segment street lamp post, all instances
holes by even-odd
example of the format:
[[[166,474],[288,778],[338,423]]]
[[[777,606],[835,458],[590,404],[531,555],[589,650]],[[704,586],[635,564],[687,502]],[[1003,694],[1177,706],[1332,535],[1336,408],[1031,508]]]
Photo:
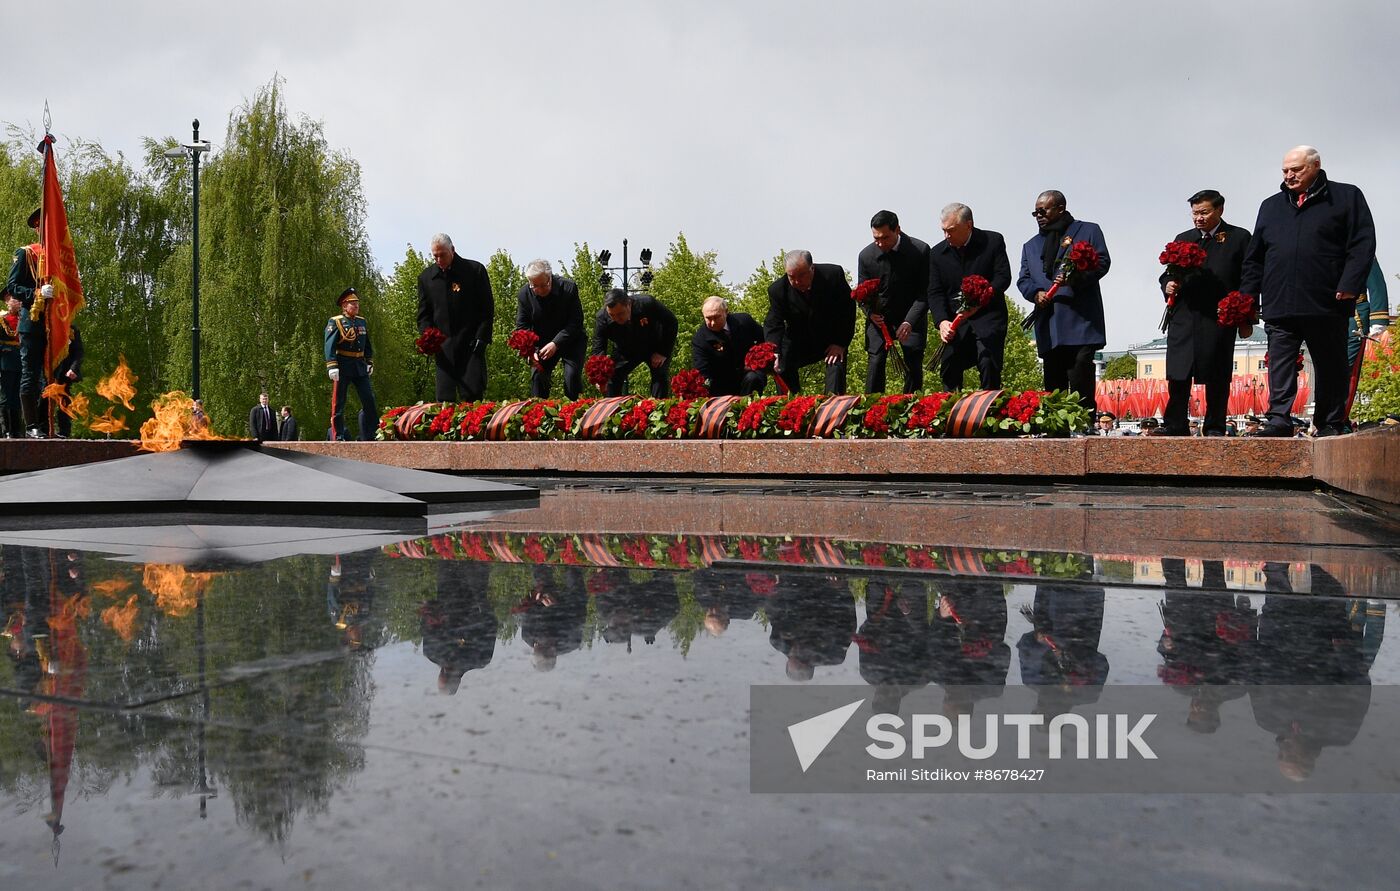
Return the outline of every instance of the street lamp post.
[[[611,259],[611,251],[604,249],[597,254],[596,259],[604,270],[599,277],[599,284],[605,289],[610,288],[613,280],[613,273],[621,272],[623,289],[630,294],[648,289],[653,279],[653,273],[650,267],[653,252],[647,247],[641,251],[640,258],[642,265],[638,280],[639,287],[633,287],[629,275],[630,270],[628,258],[628,240],[623,238],[623,260],[621,268],[608,265]]]
[[[210,150],[210,143],[199,140],[199,122],[196,118],[192,124],[192,139],[190,143],[182,143],[180,147],[167,150],[165,156],[172,159],[189,158],[192,164],[192,199],[193,209],[192,232],[192,366],[191,383],[192,399],[200,399],[200,357],[199,278],[200,271],[199,256],[199,178],[200,156]]]

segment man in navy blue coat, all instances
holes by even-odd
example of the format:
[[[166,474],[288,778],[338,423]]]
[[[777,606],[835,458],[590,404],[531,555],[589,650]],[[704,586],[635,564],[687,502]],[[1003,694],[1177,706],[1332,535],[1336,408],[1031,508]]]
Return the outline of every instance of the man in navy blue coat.
[[[1358,294],[1364,290],[1375,258],[1376,240],[1373,218],[1363,194],[1355,185],[1329,181],[1316,148],[1298,145],[1283,157],[1280,191],[1262,202],[1243,266],[1240,291],[1259,296],[1268,344],[1270,403],[1266,423],[1254,436],[1292,436],[1291,411],[1297,388],[1295,357],[1306,343],[1315,370],[1313,420],[1319,437],[1346,432],[1346,402],[1349,379],[1347,337]]]
[[[1040,193],[1031,215],[1038,221],[1039,233],[1024,244],[1017,286],[1025,299],[1035,305],[1034,332],[1038,353],[1043,363],[1044,385],[1047,390],[1074,390],[1087,410],[1094,411],[1095,383],[1094,354],[1106,345],[1103,305],[1099,281],[1109,271],[1110,260],[1103,234],[1098,224],[1077,220],[1068,212],[1065,196],[1055,189]],[[1099,254],[1098,267],[1066,276],[1060,270],[1062,261],[1075,242],[1088,241]],[[1049,289],[1058,279],[1061,283],[1052,300],[1048,298]]]

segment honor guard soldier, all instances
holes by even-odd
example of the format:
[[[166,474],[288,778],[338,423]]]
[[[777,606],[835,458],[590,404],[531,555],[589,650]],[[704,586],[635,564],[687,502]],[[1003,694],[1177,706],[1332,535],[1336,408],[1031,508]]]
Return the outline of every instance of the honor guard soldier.
[[[372,346],[365,321],[359,315],[359,297],[354,287],[345,289],[337,299],[343,314],[330,318],[325,330],[325,357],[328,374],[333,383],[332,404],[332,440],[345,440],[344,407],[348,387],[353,385],[361,402],[360,427],[360,440],[372,440],[378,421],[377,406],[369,378],[372,373]]]
[[[10,438],[20,438],[24,436],[19,398],[21,371],[18,326],[22,307],[18,299],[5,290],[1,295],[4,301],[0,305],[0,433]]]
[[[36,243],[17,249],[6,287],[10,294],[19,300],[23,309],[19,315],[19,328],[21,367],[20,398],[28,437],[43,438],[47,435],[47,423],[40,396],[46,382],[44,365],[47,341],[44,309],[47,301],[53,297],[52,285],[38,283],[38,270],[42,248],[37,242],[42,214],[38,208],[28,218],[28,226],[35,230]]]

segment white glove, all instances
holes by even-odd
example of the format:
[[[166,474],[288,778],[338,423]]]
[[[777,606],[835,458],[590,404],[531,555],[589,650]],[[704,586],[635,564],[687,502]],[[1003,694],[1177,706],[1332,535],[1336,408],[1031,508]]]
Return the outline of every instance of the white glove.
[[[40,289],[40,296],[46,300],[52,299],[54,295],[54,290],[51,284],[45,284]]]
[[[1371,324],[1369,331],[1369,336],[1378,336],[1386,330],[1386,326],[1382,324]]]
[[[372,363],[367,363],[367,376],[372,376],[373,372],[373,367]]]
[[[328,374],[330,379],[334,382],[338,382],[339,378],[339,369],[334,367],[328,369]]]

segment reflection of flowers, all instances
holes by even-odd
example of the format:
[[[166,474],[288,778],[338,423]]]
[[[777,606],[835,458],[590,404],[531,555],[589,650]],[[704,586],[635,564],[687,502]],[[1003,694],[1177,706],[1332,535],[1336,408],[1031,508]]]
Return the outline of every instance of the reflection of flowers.
[[[526,538],[523,549],[523,554],[527,561],[534,563],[544,563],[547,559],[547,555],[545,549],[538,536],[530,536]]]
[[[763,558],[763,550],[762,546],[759,542],[751,540],[740,540],[738,544],[738,548],[741,559],[748,561],[761,561]]]
[[[766,573],[750,572],[744,574],[745,582],[753,593],[760,596],[770,596],[776,591],[777,583],[777,577]]]

